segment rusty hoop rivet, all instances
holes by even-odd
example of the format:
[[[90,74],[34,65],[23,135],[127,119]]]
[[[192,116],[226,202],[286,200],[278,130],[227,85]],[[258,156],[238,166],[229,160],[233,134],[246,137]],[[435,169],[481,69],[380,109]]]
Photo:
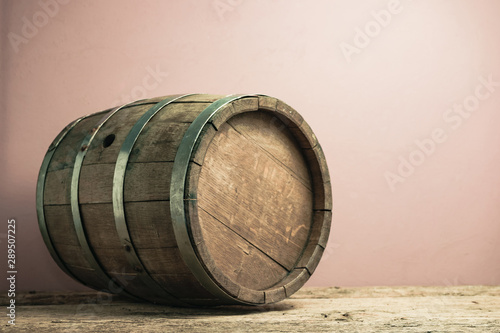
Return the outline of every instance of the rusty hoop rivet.
[[[88,146],[89,145],[82,145],[80,150],[83,151],[87,150]]]

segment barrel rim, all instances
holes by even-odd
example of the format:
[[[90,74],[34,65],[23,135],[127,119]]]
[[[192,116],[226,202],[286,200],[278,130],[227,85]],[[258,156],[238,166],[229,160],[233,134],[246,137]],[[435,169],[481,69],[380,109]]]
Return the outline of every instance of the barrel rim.
[[[224,301],[233,304],[260,304],[277,302],[289,296],[299,289],[309,278],[318,264],[326,245],[330,229],[332,204],[330,179],[324,155],[314,133],[301,116],[292,108],[278,99],[264,95],[230,95],[211,104],[198,116],[188,129],[181,142],[174,163],[170,193],[170,202],[172,219],[175,235],[182,257],[200,283],[209,291]],[[197,217],[197,209],[196,198],[192,196],[190,174],[189,170],[192,163],[199,164],[194,158],[208,126],[212,126],[217,129],[230,118],[240,113],[254,111],[261,110],[275,113],[288,127],[295,129],[294,136],[300,136],[300,147],[308,151],[306,158],[308,165],[315,163],[316,174],[312,180],[315,194],[321,192],[320,201],[314,196],[313,216],[310,235],[302,253],[294,269],[290,271],[289,275],[272,287],[265,290],[254,290],[237,285],[215,266],[208,269],[204,263],[211,258],[200,258],[199,246],[203,249],[204,244],[196,244],[193,234],[194,230],[190,220]],[[233,103],[241,99],[256,99],[256,108],[251,110],[233,108]]]

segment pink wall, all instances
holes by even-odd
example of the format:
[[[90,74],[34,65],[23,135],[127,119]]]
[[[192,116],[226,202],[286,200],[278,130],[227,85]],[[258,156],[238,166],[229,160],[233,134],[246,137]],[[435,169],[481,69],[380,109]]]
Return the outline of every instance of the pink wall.
[[[18,231],[18,289],[82,289],[56,267],[44,246],[37,225],[35,206],[36,177],[45,151],[57,133],[71,120],[133,99],[185,92],[230,93],[265,93],[286,101],[301,113],[314,130],[324,148],[333,179],[334,209],[333,229],[325,256],[308,286],[500,284],[500,60],[500,1],[453,1],[367,0],[359,1],[239,0],[141,1],[119,0],[97,1],[59,0],[56,8],[53,1],[4,0],[0,2],[1,55],[0,119],[1,175],[0,267],[6,268],[6,219],[16,218]],[[33,22],[39,25],[36,31],[26,28]],[[43,3],[53,5],[44,9]]]

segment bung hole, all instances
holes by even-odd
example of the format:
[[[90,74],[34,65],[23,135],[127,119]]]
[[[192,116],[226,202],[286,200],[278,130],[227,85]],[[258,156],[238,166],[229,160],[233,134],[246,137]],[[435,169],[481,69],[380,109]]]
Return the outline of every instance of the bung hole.
[[[104,140],[103,141],[103,147],[105,148],[109,147],[113,143],[115,139],[115,135],[113,134],[109,134],[111,135],[106,136]]]

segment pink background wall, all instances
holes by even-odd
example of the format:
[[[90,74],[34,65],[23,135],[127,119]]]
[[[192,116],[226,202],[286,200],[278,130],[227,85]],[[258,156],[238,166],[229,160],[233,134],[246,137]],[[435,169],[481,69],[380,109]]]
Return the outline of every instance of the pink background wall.
[[[309,286],[500,284],[500,38],[500,1],[409,1],[370,0],[356,1],[242,0],[136,1],[0,0],[1,54],[0,123],[1,171],[0,267],[6,267],[6,227],[8,217],[17,219],[18,290],[38,289],[53,290],[82,288],[63,274],[51,260],[38,230],[35,208],[36,176],[48,145],[65,125],[77,117],[139,98],[191,92],[220,93],[265,93],[284,100],[301,113],[315,131],[325,151],[333,180],[334,208],[333,228],[327,251]]]

